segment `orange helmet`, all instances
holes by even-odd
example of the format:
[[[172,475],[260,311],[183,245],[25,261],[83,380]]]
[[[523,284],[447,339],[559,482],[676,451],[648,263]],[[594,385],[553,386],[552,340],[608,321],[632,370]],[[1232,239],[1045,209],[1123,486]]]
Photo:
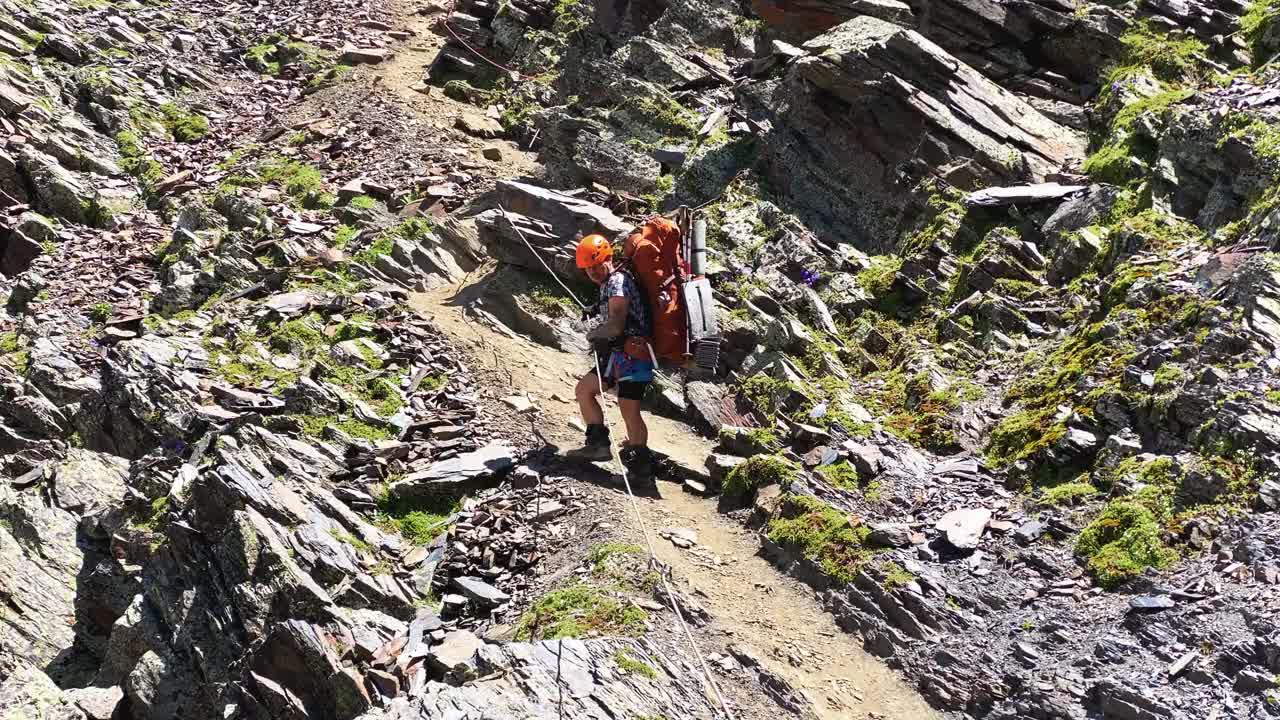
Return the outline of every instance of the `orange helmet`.
[[[577,267],[584,270],[613,259],[613,248],[609,241],[601,234],[589,234],[581,239],[576,250],[576,261]]]

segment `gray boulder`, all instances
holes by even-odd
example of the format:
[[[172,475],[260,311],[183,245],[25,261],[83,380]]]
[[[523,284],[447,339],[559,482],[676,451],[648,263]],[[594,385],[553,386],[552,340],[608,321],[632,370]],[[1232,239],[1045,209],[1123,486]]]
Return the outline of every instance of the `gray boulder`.
[[[32,202],[37,211],[78,223],[88,223],[92,220],[94,196],[91,188],[72,172],[64,168],[51,156],[26,147],[18,157],[18,164],[28,179],[33,192]]]
[[[1084,137],[1056,123],[918,33],[871,17],[858,17],[804,44],[808,54],[796,61],[784,81],[758,84],[742,93],[748,109],[770,119],[773,129],[765,138],[764,157],[768,174],[782,186],[803,219],[864,250],[882,252],[895,245],[912,189],[923,179],[938,172],[959,188],[1043,181],[1047,175],[1084,157]]]

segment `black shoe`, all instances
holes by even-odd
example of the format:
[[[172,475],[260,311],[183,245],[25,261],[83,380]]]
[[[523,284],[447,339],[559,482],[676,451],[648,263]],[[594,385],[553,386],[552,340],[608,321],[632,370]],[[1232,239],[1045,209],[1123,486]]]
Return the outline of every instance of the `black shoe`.
[[[565,455],[569,459],[588,461],[605,461],[612,458],[612,453],[608,428],[603,425],[591,425],[587,426],[585,442],[583,447],[567,451]]]
[[[647,447],[639,446],[625,446],[620,453],[621,460],[627,472],[628,479],[633,483],[641,485],[655,485],[652,454]]]

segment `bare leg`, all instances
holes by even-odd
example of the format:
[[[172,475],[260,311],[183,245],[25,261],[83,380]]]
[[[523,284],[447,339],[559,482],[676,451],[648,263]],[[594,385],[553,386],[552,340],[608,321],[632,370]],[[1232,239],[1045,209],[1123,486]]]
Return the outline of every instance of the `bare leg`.
[[[595,373],[588,373],[581,378],[576,387],[576,396],[584,423],[588,425],[604,425],[604,414],[597,397],[600,392],[600,382]]]
[[[646,447],[648,437],[647,426],[641,413],[641,400],[619,399],[619,408],[626,427],[628,444],[634,447]]]

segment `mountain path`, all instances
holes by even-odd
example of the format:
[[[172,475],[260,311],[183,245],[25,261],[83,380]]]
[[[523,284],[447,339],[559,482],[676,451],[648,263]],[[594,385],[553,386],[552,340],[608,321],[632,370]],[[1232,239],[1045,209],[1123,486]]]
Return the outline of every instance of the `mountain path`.
[[[816,715],[824,720],[844,720],[863,717],[893,720],[927,720],[940,717],[892,671],[860,648],[856,639],[838,628],[808,587],[784,575],[758,554],[759,544],[752,531],[717,512],[716,501],[683,493],[677,484],[659,483],[660,498],[635,498],[658,560],[670,565],[677,583],[715,617],[714,625],[726,638],[726,644],[740,643],[755,648],[768,668],[808,695]],[[498,396],[526,394],[537,407],[533,420],[536,432],[552,444],[567,448],[581,441],[581,433],[569,424],[579,414],[572,400],[576,378],[588,369],[588,360],[499,331],[469,312],[457,299],[466,285],[458,284],[411,296],[410,304],[458,342],[483,367],[473,368],[509,386],[495,390]],[[687,425],[646,413],[653,448],[688,464],[701,465],[713,445]],[[688,528],[697,531],[696,547],[682,550],[659,535],[663,529]],[[633,541],[644,545],[630,509],[616,524]],[[623,426],[611,397],[606,410],[610,425],[617,434]]]

